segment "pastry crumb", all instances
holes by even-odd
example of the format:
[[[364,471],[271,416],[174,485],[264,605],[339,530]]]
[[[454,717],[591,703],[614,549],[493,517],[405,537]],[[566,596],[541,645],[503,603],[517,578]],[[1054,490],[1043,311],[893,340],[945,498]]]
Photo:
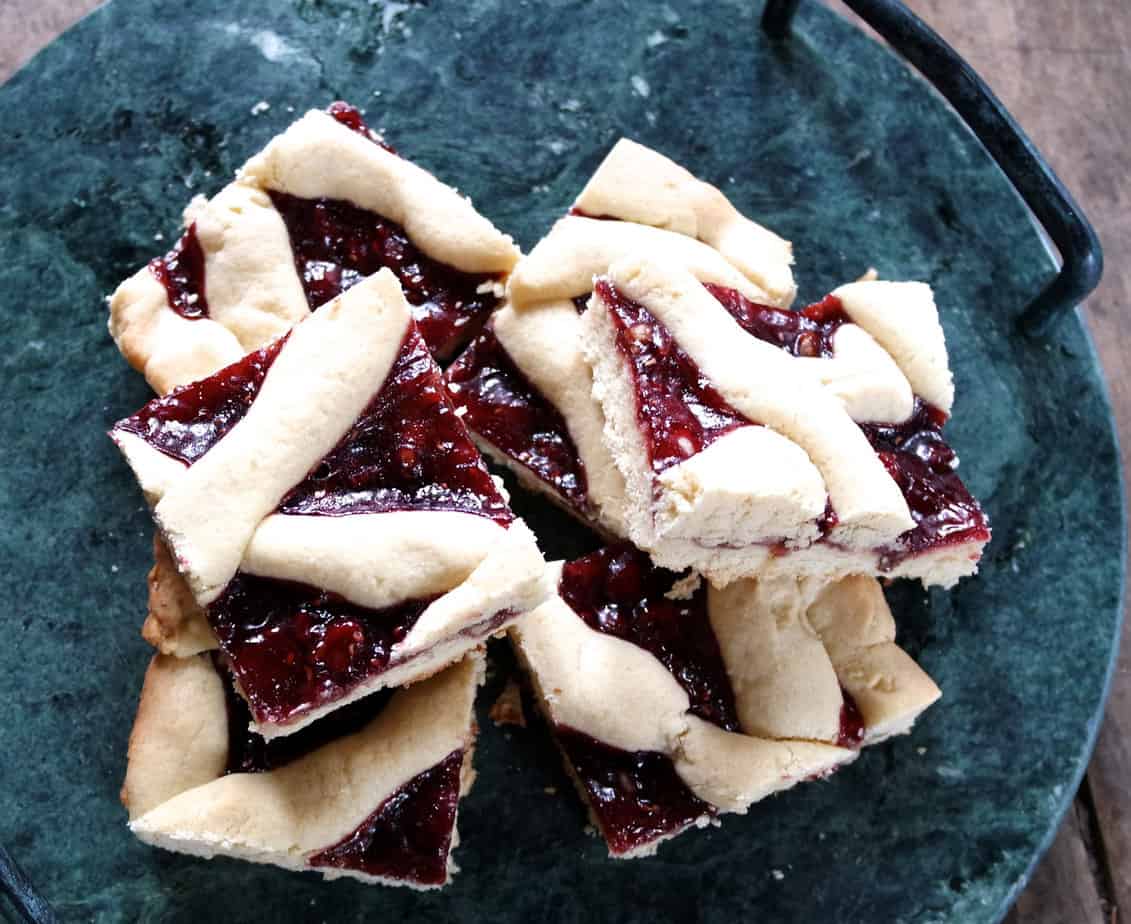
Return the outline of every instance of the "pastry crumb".
[[[270,108],[270,103],[265,100],[261,100],[251,107],[250,112],[253,116],[257,116],[269,110]]]
[[[691,599],[702,583],[701,577],[695,573],[691,573],[675,582],[669,590],[664,595],[666,599],[673,600],[687,600]]]
[[[553,786],[546,786],[543,790],[545,794],[550,795],[557,795],[557,788]]]
[[[778,869],[771,870],[771,874],[775,881],[781,881],[785,879],[785,874],[782,870]]]

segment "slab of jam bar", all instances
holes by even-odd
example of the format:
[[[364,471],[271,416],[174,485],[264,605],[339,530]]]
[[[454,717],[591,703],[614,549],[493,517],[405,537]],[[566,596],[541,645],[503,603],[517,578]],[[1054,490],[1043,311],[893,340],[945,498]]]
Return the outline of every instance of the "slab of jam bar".
[[[597,280],[591,306],[581,320],[583,351],[592,368],[605,419],[605,439],[626,485],[628,536],[666,567],[693,567],[721,585],[738,578],[792,573],[833,578],[852,572],[920,577],[926,583],[948,584],[972,570],[989,535],[987,517],[955,473],[957,459],[940,432],[954,394],[931,292],[920,284],[856,283],[797,313],[755,302],[736,289],[700,282],[688,271],[642,258],[626,258]]]
[[[155,400],[111,431],[154,504],[154,513],[174,560],[202,611],[258,727],[266,737],[288,733],[365,694],[432,672],[462,655],[538,601],[541,563],[532,534],[513,515],[450,402],[439,370],[426,348],[393,275],[385,270],[350,289],[277,342],[204,379]]]
[[[739,583],[718,591],[697,578],[657,568],[643,552],[623,543],[558,566],[557,594],[509,630],[532,689],[573,779],[613,857],[635,857],[653,853],[662,841],[728,812],[744,812],[751,803],[803,780],[826,778],[864,745],[904,731],[939,694],[933,683],[894,643],[895,627],[875,579],[857,578],[826,586],[799,582]]]
[[[449,880],[457,807],[464,788],[465,765],[474,737],[472,700],[483,671],[482,655],[476,655],[407,690],[389,691],[352,704],[299,733],[280,740],[265,740],[248,729],[249,714],[217,657],[205,654],[183,659],[157,656],[148,670],[131,742],[123,799],[130,813],[130,827],[141,840],[173,850],[207,856],[228,855],[298,870],[319,870],[330,876],[346,875],[367,882],[423,888],[440,887]]]
[[[519,252],[511,240],[482,217],[464,197],[397,153],[367,126],[360,111],[339,101],[324,111],[309,112],[244,165],[235,181],[209,201],[194,201],[185,212],[186,228],[172,248],[122,284],[111,298],[111,331],[124,355],[160,393],[193,381],[270,342],[316,308],[383,268],[391,269],[402,286],[428,348],[439,358],[449,357],[476,332],[498,301]]]

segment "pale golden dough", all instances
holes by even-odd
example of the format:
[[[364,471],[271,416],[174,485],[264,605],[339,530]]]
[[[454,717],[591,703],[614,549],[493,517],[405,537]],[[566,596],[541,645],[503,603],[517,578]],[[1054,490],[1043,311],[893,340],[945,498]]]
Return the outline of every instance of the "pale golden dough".
[[[797,740],[776,740],[729,732],[690,714],[686,732],[680,740],[673,760],[678,774],[698,796],[724,812],[745,813],[752,804],[807,780],[821,777],[840,766],[857,759],[856,751],[820,742]]]
[[[411,323],[411,311],[391,270],[384,269],[317,310],[294,329],[268,371],[259,392],[245,415],[204,455],[169,486],[154,508],[154,516],[182,573],[202,606],[216,598],[235,572],[256,527],[297,483],[337,444],[384,382]]]
[[[772,738],[799,738],[834,743],[838,738],[843,700],[835,670],[822,641],[805,620],[808,601],[800,591],[796,581],[784,580],[778,582],[738,581],[724,588],[708,588],[708,614],[733,689],[740,723],[749,733]]]
[[[110,299],[109,330],[124,357],[134,368],[143,373],[150,386],[159,393],[166,393],[175,387],[204,377],[238,359],[244,352],[237,337],[223,326],[205,321],[187,320],[169,308],[165,290],[146,266],[120,285]]]
[[[542,304],[567,300],[590,293],[594,276],[605,273],[612,262],[637,254],[646,254],[666,264],[681,266],[701,280],[737,290],[758,303],[772,303],[773,299],[758,285],[711,247],[692,238],[662,229],[620,221],[602,221],[576,216],[567,216],[558,220],[547,235],[515,267],[507,286],[507,297],[516,310],[526,310]]]
[[[953,406],[954,388],[944,336],[931,288],[924,283],[865,280],[838,287],[832,294],[839,298],[845,311],[855,324],[867,331],[892,357],[906,377],[915,394],[949,415]]]
[[[346,837],[398,788],[459,749],[468,761],[474,735],[472,708],[475,690],[484,673],[483,657],[480,652],[427,681],[399,691],[373,721],[359,732],[334,741],[281,768],[257,774],[223,774],[227,758],[227,729],[221,681],[205,655],[183,660],[157,656],[151,666],[133,734],[123,798],[130,811],[130,829],[142,840],[165,848],[209,858],[224,855],[296,869],[309,869],[308,857]],[[345,875],[390,884],[406,884],[342,870],[325,870],[329,876]],[[207,760],[197,756],[198,747],[207,750]]]
[[[791,270],[792,250],[790,243],[742,215],[717,188],[698,179],[683,167],[661,154],[627,138],[622,138],[614,146],[577,198],[575,206],[592,217],[606,216],[672,231],[700,240],[712,247],[769,294],[773,304],[789,306],[796,290]]]
[[[322,111],[311,110],[247,162],[237,175],[240,183],[306,198],[343,199],[403,226],[413,243],[432,258],[469,273],[506,273],[515,265],[520,253],[510,237],[499,232],[473,208],[469,200],[415,164],[380,147]]]
[[[215,323],[232,332],[238,339],[243,352],[249,352],[271,342],[309,314],[308,302],[296,269],[288,230],[266,191],[245,184],[231,183],[211,200],[202,203],[192,212],[197,238],[205,258],[205,289],[209,317],[193,323]]]
[[[181,658],[158,655],[152,659],[146,672],[135,722],[130,735],[127,772],[120,796],[132,821],[181,793],[210,782],[224,774],[228,752],[227,714],[223,684],[208,654]]]
[[[934,681],[895,643],[896,627],[878,581],[857,575],[825,586],[819,590],[808,610],[808,621],[825,646],[841,684],[855,699],[865,725],[865,744],[872,744],[908,730],[920,714],[943,695]]]
[[[436,510],[411,510],[337,516],[269,515],[256,527],[239,567],[241,571],[263,577],[297,581],[336,593],[353,603],[372,609],[382,609],[409,599],[421,599],[444,593],[464,583],[498,546],[507,544],[510,530],[487,517],[466,513]],[[534,540],[518,528],[509,539],[519,554],[534,548]]]

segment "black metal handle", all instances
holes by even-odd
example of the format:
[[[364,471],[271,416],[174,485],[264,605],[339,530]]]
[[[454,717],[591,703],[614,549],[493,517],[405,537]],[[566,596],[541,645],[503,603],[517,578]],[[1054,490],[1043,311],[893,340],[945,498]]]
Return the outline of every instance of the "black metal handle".
[[[0,845],[0,894],[6,895],[11,904],[24,920],[33,924],[55,924],[58,920],[49,904],[37,893],[26,875],[4,848]]]
[[[1044,333],[1052,321],[1076,308],[1098,285],[1103,271],[1102,249],[1094,228],[1056,174],[1000,101],[967,62],[936,33],[898,0],[844,0],[845,4],[873,28],[937,89],[958,113],[1011,182],[1060,252],[1062,263],[1058,276],[1025,308],[1019,319],[1025,332]],[[762,22],[763,30],[774,39],[787,37],[800,0],[766,0]]]

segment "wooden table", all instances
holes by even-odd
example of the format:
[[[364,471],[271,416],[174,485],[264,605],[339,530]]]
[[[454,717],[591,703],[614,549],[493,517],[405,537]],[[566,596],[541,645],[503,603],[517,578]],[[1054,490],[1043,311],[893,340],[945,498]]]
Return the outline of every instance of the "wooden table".
[[[1084,309],[1106,372],[1122,441],[1125,468],[1131,451],[1131,357],[1123,347],[1119,314],[1131,301],[1131,3],[1123,0],[909,0],[909,5],[967,57],[1024,126],[1095,223],[1105,249],[1107,268],[1103,284]],[[1131,922],[1131,679],[1131,634],[1125,625],[1123,650],[1098,745],[1087,775],[1053,845],[1007,920],[1012,924],[1115,924],[1120,907]],[[99,0],[4,0],[0,7],[0,81],[74,21],[99,4]]]

